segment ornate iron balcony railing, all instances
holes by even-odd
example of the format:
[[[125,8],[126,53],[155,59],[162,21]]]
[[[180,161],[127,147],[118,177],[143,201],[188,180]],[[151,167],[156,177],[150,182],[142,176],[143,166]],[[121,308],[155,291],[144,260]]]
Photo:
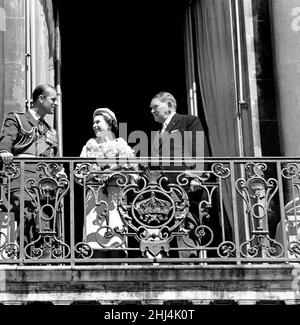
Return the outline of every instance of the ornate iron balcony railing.
[[[185,165],[197,162],[197,168],[186,172],[181,159],[171,160],[163,159],[159,161],[149,158],[112,161],[82,158],[24,159],[19,158],[9,165],[3,165],[0,176],[0,264],[63,264],[67,265],[141,263],[178,263],[223,264],[300,262],[300,192],[300,159],[295,158],[214,158],[202,160],[184,159]],[[112,170],[102,170],[104,165],[113,166]],[[131,169],[136,163],[139,169]]]

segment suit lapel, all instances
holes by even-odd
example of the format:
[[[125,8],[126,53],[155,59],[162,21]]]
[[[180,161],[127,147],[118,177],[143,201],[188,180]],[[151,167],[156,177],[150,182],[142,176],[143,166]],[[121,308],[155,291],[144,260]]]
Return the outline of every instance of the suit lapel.
[[[176,129],[176,125],[179,123],[180,119],[180,115],[176,113],[175,113],[171,120],[167,126],[165,131],[162,137],[161,136],[161,141],[159,143],[159,148],[161,151],[162,147],[162,146],[166,139],[167,138],[166,135],[169,135],[171,131],[175,130]]]
[[[175,114],[172,118],[168,125],[167,126],[166,131],[170,133],[171,131],[175,129],[177,124],[179,123],[180,119],[180,115],[176,113]]]

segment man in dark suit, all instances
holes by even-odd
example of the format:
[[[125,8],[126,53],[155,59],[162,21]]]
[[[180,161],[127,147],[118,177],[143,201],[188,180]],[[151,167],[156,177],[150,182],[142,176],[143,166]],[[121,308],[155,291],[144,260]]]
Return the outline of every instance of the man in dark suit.
[[[151,150],[151,156],[157,158],[166,158],[171,160],[160,163],[160,168],[166,171],[171,170],[185,170],[185,171],[194,169],[199,170],[203,169],[203,163],[198,163],[197,165],[190,159],[196,157],[203,157],[207,155],[207,146],[205,143],[204,131],[201,123],[198,117],[191,115],[185,115],[176,113],[177,105],[175,98],[169,92],[160,92],[152,98],[150,106],[155,121],[162,124],[161,130],[156,132]],[[177,173],[168,173],[169,181],[173,181],[176,182],[176,178],[173,178],[179,174]],[[171,161],[174,159],[183,157],[183,161]]]
[[[54,114],[58,104],[57,94],[55,88],[50,85],[39,85],[34,90],[32,96],[32,107],[26,112],[12,112],[8,113],[4,121],[0,137],[0,157],[5,166],[12,162],[14,157],[22,157],[26,158],[39,157],[55,157],[58,153],[58,146],[57,133],[43,118],[48,114]],[[36,207],[34,206],[32,198],[24,190],[24,228],[25,244],[31,241],[37,237]],[[20,177],[10,182],[10,191],[7,195],[8,197],[10,193],[10,202],[12,206],[12,211],[18,224],[20,216]],[[35,164],[25,164],[25,183],[27,179],[37,179],[39,175]],[[58,170],[57,177],[66,175],[62,169]]]
[[[192,161],[191,157],[198,157],[202,158],[206,155],[208,150],[205,141],[204,133],[202,125],[198,117],[190,115],[184,115],[176,113],[177,105],[176,101],[173,95],[167,92],[160,92],[152,98],[150,106],[155,121],[162,124],[162,128],[155,135],[151,151],[151,157],[167,158],[169,160],[164,160],[159,163],[159,167],[162,171],[163,175],[167,177],[169,184],[180,184],[180,174],[186,175],[189,180],[188,186],[182,186],[188,193],[191,214],[188,215],[185,224],[186,228],[194,227],[198,224],[197,219],[199,220],[199,204],[201,197],[201,192],[198,179],[190,173],[193,168],[195,172],[203,170],[204,162],[196,163]],[[177,240],[177,247],[187,247],[179,236]],[[182,251],[178,253],[180,257],[188,257],[192,252],[186,252]],[[190,237],[188,240],[194,241]],[[182,156],[183,160],[179,160]],[[178,160],[171,160],[178,158]]]

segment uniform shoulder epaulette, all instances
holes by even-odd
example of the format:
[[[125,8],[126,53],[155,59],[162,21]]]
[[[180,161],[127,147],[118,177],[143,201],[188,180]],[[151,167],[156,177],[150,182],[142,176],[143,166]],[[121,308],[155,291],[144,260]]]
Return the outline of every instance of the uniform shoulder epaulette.
[[[16,118],[19,114],[21,116],[26,114],[23,112],[9,112],[6,114],[6,118],[7,117],[11,115],[14,115]]]
[[[25,113],[23,112],[13,112],[13,113],[17,120],[20,127],[21,134],[22,133],[26,135],[30,134],[35,131],[36,127],[37,126],[34,126],[28,130],[23,126],[22,120],[22,118],[24,123],[24,121]]]
[[[23,112],[9,112],[7,115],[11,114],[17,116],[15,117],[19,116],[23,116],[26,114]]]
[[[20,117],[21,118],[25,116],[25,113],[23,112],[11,112],[7,114],[7,115],[11,114],[15,116],[15,117],[18,121],[21,125],[20,121]]]

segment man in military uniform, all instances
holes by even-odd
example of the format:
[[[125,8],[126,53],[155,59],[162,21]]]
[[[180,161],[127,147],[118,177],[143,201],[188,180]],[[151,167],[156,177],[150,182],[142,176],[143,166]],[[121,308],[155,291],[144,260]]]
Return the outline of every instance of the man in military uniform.
[[[39,157],[55,157],[58,153],[58,143],[56,131],[43,119],[48,114],[54,114],[58,104],[57,92],[54,87],[47,85],[39,85],[34,90],[32,96],[32,106],[26,113],[12,112],[8,113],[4,121],[0,137],[0,157],[4,164],[10,164],[14,157],[22,157],[26,158]],[[25,210],[24,215],[24,228],[25,244],[37,237],[37,228],[34,211],[36,210],[29,195],[24,190],[24,206]],[[10,201],[16,220],[19,225],[20,211],[20,178],[11,182],[10,191]],[[25,181],[29,178],[35,179],[39,176],[36,170],[36,164],[27,164],[25,166]],[[59,171],[64,174],[63,170]],[[57,178],[60,175],[56,174]]]

